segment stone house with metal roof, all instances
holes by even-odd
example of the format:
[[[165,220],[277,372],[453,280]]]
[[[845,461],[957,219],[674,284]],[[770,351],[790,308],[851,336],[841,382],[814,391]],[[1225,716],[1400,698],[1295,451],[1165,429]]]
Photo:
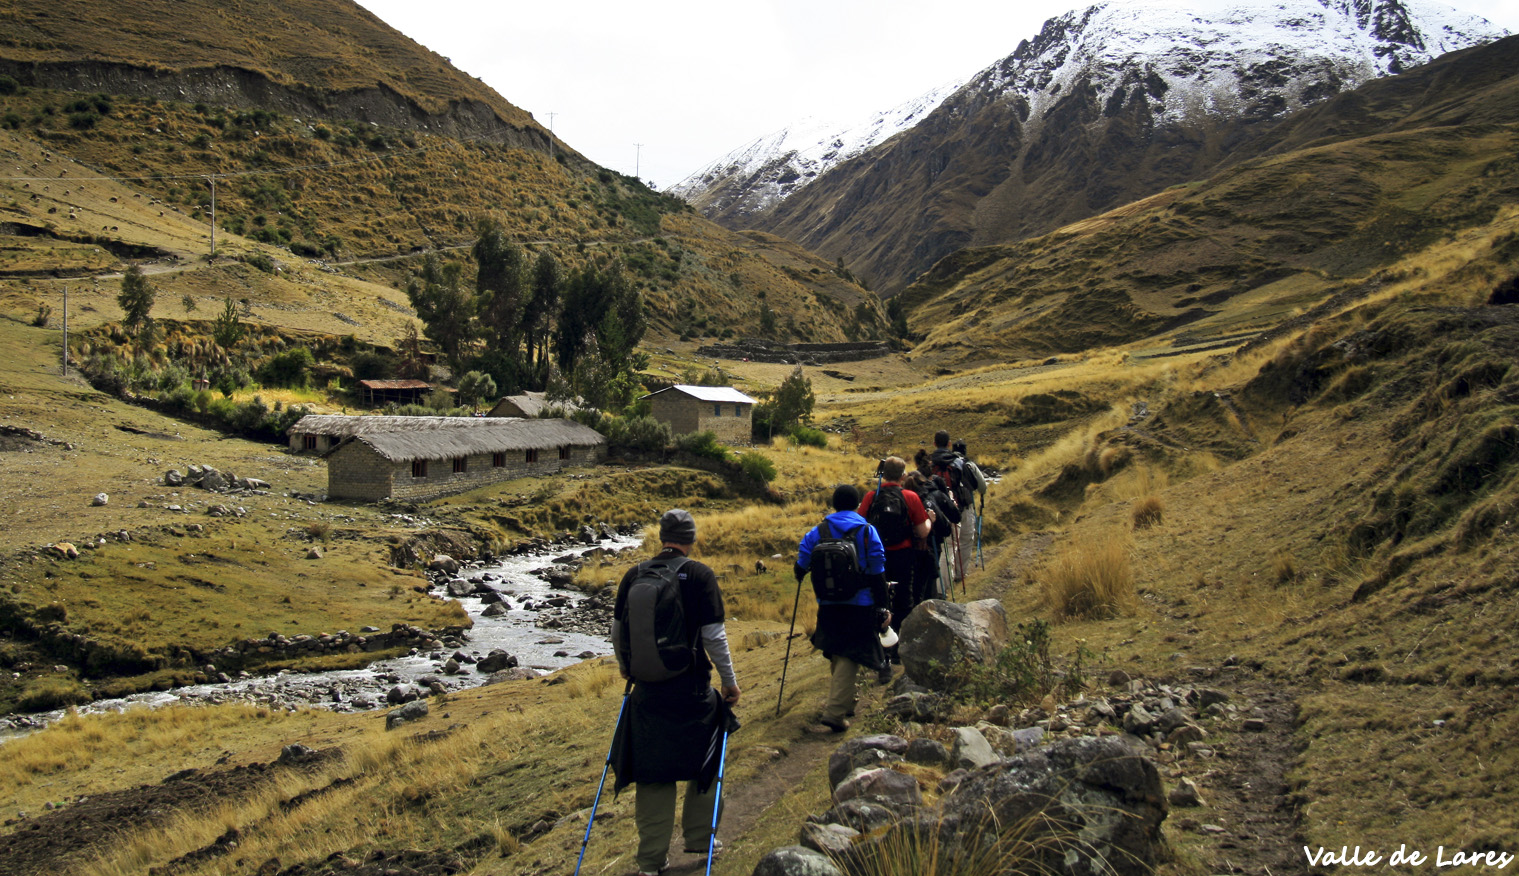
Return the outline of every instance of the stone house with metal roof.
[[[524,419],[441,417],[354,417],[361,420],[408,421],[403,423],[365,424],[341,439],[327,454],[329,498],[367,501],[432,498],[518,477],[553,474],[568,466],[596,464],[601,457],[606,440],[593,429],[566,419]]]
[[[706,431],[713,431],[720,441],[729,444],[751,444],[753,408],[757,401],[734,388],[684,385],[675,385],[642,397],[650,402],[652,415],[655,419],[669,424],[675,435]]]

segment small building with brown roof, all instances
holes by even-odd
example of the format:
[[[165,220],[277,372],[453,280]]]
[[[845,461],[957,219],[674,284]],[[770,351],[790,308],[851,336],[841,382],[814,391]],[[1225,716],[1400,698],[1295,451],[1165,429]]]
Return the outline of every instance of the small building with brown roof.
[[[363,395],[364,404],[372,407],[391,403],[400,404],[419,404],[437,387],[425,381],[410,379],[388,379],[386,380],[360,380],[358,385]]]
[[[720,441],[730,444],[746,444],[752,441],[752,416],[755,400],[732,387],[719,387],[684,385],[675,385],[642,397],[650,401],[652,417],[671,426],[673,434],[680,435],[712,430]]]
[[[402,420],[410,422],[354,431],[326,455],[329,479],[328,494],[331,498],[370,501],[385,499],[422,499],[460,492],[491,483],[527,476],[553,474],[568,466],[593,464],[599,461],[606,440],[593,429],[566,419],[528,419],[433,417],[356,417],[365,420]]]

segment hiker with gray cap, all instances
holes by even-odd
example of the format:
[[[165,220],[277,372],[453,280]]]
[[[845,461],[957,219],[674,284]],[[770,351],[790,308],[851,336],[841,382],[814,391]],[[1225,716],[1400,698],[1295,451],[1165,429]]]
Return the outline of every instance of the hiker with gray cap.
[[[716,841],[716,795],[721,759],[717,742],[739,726],[730,709],[741,697],[725,632],[723,598],[712,569],[689,557],[696,541],[696,523],[688,511],[673,508],[660,518],[661,553],[629,570],[620,582],[614,606],[612,638],[619,666],[630,687],[626,720],[619,720],[609,760],[616,775],[614,794],[630,783],[636,784],[635,817],[640,840],[636,860],[640,876],[651,876],[664,869],[675,820],[677,782],[687,782],[681,824],[685,851],[710,855],[721,846]],[[722,692],[712,689],[710,674],[716,668]]]

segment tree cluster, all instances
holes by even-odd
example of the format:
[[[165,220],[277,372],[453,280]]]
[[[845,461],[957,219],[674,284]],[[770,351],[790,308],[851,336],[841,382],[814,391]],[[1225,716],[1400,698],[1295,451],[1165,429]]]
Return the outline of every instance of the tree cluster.
[[[472,370],[489,377],[503,394],[548,387],[558,372],[564,374],[570,390],[595,408],[623,407],[630,402],[637,387],[634,375],[645,363],[635,349],[647,327],[643,300],[617,262],[590,261],[574,271],[565,271],[546,249],[534,260],[491,219],[481,222],[471,254],[476,272],[472,290],[465,281],[465,263],[445,262],[430,254],[406,291],[429,339],[436,343],[456,374]]]

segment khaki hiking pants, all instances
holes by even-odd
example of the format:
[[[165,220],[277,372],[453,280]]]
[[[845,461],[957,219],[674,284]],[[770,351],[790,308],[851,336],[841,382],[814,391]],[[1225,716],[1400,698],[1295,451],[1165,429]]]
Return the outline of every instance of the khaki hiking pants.
[[[830,657],[832,673],[829,694],[823,712],[823,718],[840,723],[850,713],[854,712],[856,705],[856,689],[859,664],[845,657],[834,655]]]
[[[636,862],[640,872],[656,872],[662,869],[667,859],[674,825],[677,793],[677,783],[658,783],[640,782],[636,784],[635,805],[635,819],[640,837]],[[705,854],[711,834],[713,809],[716,798],[716,781],[704,794],[698,792],[698,781],[685,782],[686,788],[681,823],[684,848],[700,848]]]

